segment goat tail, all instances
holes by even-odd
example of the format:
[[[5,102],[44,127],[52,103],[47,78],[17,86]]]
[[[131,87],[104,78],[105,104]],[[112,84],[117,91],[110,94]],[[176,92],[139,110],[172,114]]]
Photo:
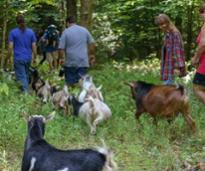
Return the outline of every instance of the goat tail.
[[[112,151],[108,149],[108,148],[105,143],[104,140],[101,139],[103,146],[104,147],[100,147],[96,150],[99,150],[97,151],[104,155],[106,159],[105,164],[102,171],[117,171],[118,169],[116,162],[114,160],[114,155]]]
[[[91,105],[91,108],[94,109],[95,103],[94,102],[94,98],[92,96],[88,96],[85,100],[85,101],[89,101]]]

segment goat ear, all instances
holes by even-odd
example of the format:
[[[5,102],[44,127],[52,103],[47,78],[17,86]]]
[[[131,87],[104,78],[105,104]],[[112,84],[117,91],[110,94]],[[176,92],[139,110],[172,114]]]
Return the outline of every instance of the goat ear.
[[[130,86],[130,87],[134,87],[134,83],[124,82],[124,84]]]
[[[46,85],[50,85],[48,78],[45,83]]]
[[[45,123],[53,119],[54,119],[55,115],[56,112],[54,110],[52,113],[48,115],[45,119]]]
[[[97,89],[99,92],[101,90],[102,86],[101,84]]]
[[[68,86],[66,85],[65,84],[63,88],[64,92],[68,93]]]

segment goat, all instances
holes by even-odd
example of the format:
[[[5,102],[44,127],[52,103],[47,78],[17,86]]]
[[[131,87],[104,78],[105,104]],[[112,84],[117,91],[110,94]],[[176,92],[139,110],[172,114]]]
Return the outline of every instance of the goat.
[[[110,108],[103,102],[98,99],[95,99],[90,96],[91,97],[88,97],[84,103],[79,102],[74,96],[70,96],[69,99],[69,104],[72,104],[73,108],[73,114],[74,116],[78,116],[87,123],[90,128],[90,133],[92,134],[96,134],[96,128],[99,123],[109,118],[112,114]]]
[[[112,152],[108,150],[108,149],[104,147],[97,149],[81,149],[65,150],[61,150],[56,148],[50,144],[44,139],[45,127],[45,123],[54,118],[54,114],[51,114],[46,117],[39,115],[30,116],[30,117],[26,119],[28,124],[28,130],[27,137],[25,141],[24,152],[22,162],[21,171],[115,171],[117,167],[115,161],[114,163]]]
[[[90,96],[93,96],[91,97],[96,98],[102,101],[104,101],[104,99],[100,90],[101,90],[102,86],[101,86],[97,88],[96,87],[93,82],[92,76],[86,75],[84,76],[82,76],[80,80],[81,90],[81,91],[78,97],[79,102],[85,102],[85,99]]]
[[[37,93],[38,89],[44,85],[45,83],[43,79],[41,79],[41,76],[40,78],[39,73],[37,69],[33,67],[29,67],[29,84],[30,84],[32,89]]]
[[[68,100],[69,94],[67,85],[65,85],[63,89],[54,93],[51,98],[51,100],[53,103],[53,104],[59,108],[60,108],[64,109],[64,114],[67,114],[68,112],[69,107],[68,106]]]
[[[141,81],[138,81],[129,83],[127,84],[130,86],[133,99],[135,100],[137,109],[135,115],[135,117],[138,121],[140,116],[144,111],[148,113],[153,117],[159,116],[169,118],[173,117],[181,113],[192,130],[195,130],[195,123],[192,118],[190,112],[188,101],[188,97],[183,86],[175,87],[177,86],[171,85],[157,85],[151,84]]]
[[[49,80],[46,80],[45,84],[40,87],[39,88],[37,91],[37,96],[41,98],[43,99],[41,100],[45,103],[49,101],[47,100],[50,100],[51,96],[51,86],[49,82],[47,81]]]

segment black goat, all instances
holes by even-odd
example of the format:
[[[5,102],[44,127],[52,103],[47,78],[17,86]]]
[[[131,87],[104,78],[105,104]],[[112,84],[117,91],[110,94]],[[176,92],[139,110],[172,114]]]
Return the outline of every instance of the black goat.
[[[25,143],[24,152],[21,171],[115,171],[116,166],[112,158],[112,154],[105,148],[96,149],[96,150],[92,149],[70,150],[65,151],[57,149],[48,143],[43,138],[45,131],[45,123],[50,120],[55,116],[51,114],[45,118],[45,117],[39,115],[32,116],[27,119],[28,123],[28,132],[27,137]]]

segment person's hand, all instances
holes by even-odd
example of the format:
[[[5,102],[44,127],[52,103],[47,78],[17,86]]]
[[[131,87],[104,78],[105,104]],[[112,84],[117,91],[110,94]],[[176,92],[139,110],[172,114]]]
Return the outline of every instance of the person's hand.
[[[174,75],[180,76],[180,70],[178,69],[174,69]]]
[[[62,59],[59,59],[59,65],[63,65],[64,63],[64,59],[60,58]]]
[[[198,62],[198,57],[197,59],[194,55],[194,57],[192,57],[191,62],[192,66],[196,66],[197,65],[199,61]]]
[[[94,66],[96,62],[95,55],[90,55],[89,57],[89,61],[91,66]]]
[[[36,65],[36,59],[33,59],[32,62],[33,65]]]

